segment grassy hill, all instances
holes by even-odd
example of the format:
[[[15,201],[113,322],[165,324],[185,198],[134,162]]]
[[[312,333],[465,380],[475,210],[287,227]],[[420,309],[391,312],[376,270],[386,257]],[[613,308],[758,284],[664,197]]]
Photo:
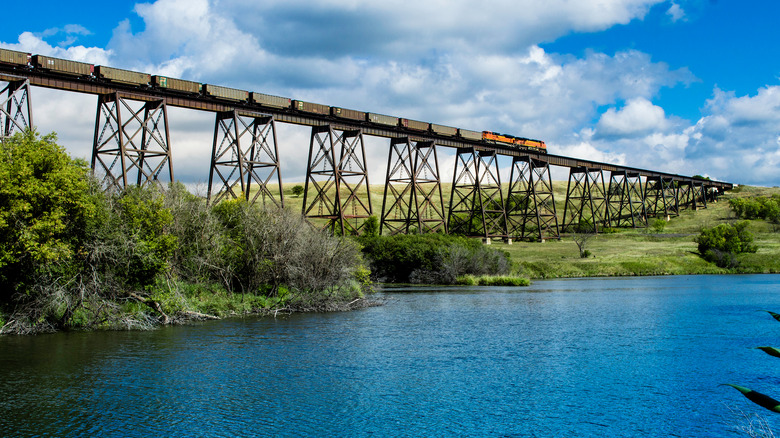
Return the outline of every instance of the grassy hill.
[[[733,273],[780,273],[780,226],[761,220],[753,220],[748,228],[754,235],[759,249],[757,253],[738,255],[740,266],[733,271],[719,268],[699,257],[694,239],[702,228],[737,221],[728,205],[728,199],[735,197],[767,196],[780,193],[780,189],[748,186],[741,186],[723,196],[718,203],[708,203],[707,208],[696,211],[686,210],[669,222],[660,234],[651,228],[619,229],[614,233],[594,235],[585,246],[593,254],[587,258],[580,258],[578,247],[571,236],[565,236],[558,240],[549,240],[545,242],[515,242],[511,245],[495,240],[491,243],[494,247],[508,252],[511,256],[516,274],[532,278],[603,276],[663,275]],[[285,206],[300,212],[304,196],[295,197],[292,193],[293,184],[284,184]],[[560,221],[563,215],[566,181],[555,181],[554,185],[557,213]],[[384,186],[371,186],[371,200],[374,213],[378,217],[381,213]],[[445,210],[449,204],[450,184],[442,184]]]

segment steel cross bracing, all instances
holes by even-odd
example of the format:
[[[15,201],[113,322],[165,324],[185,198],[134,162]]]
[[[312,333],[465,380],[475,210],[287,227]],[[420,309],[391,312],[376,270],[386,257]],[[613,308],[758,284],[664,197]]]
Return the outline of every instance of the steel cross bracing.
[[[451,196],[447,228],[450,233],[488,238],[495,237],[507,237],[507,228],[506,214],[500,181],[496,151],[477,152],[474,148],[463,148],[458,150]]]
[[[570,172],[562,226],[564,232],[598,233],[599,227],[608,224],[606,208],[606,194],[602,169],[596,168],[570,168]]]
[[[677,186],[678,182],[672,178],[659,177],[648,177],[645,186],[645,198],[646,214],[648,217],[652,216],[657,217],[668,218],[679,215],[679,203]]]
[[[256,202],[260,198],[263,206],[272,206],[283,209],[284,203],[281,175],[279,167],[275,122],[271,115],[234,111],[217,112],[209,178],[208,199],[216,203],[227,198],[240,198],[252,203]],[[212,197],[214,188],[215,174],[222,183],[218,192]]]
[[[325,227],[342,234],[357,234],[362,228],[366,219],[372,214],[368,176],[362,132],[358,130],[349,130],[337,131],[331,125],[313,126],[311,139],[303,204],[303,215],[310,218],[326,219]],[[336,150],[339,150],[339,158],[336,162]],[[313,197],[309,196],[310,187],[314,193]]]
[[[289,108],[270,107],[252,103],[225,101],[215,97],[186,95],[178,92],[144,86],[134,86],[116,83],[92,77],[79,77],[57,72],[5,64],[0,64],[0,80],[28,78],[30,85],[98,95],[122,91],[145,96],[145,100],[158,100],[165,99],[167,105],[205,111],[218,112],[236,109],[273,115],[277,122],[291,123],[312,126],[331,124],[345,130],[360,128],[363,134],[390,138],[406,136],[413,136],[425,141],[435,141],[439,147],[464,148],[473,147],[480,151],[495,151],[499,154],[509,156],[519,156],[528,155],[545,160],[552,166],[600,168],[605,171],[621,171],[636,172],[645,178],[665,177],[675,180],[687,180],[691,177],[567,157],[520,149],[510,146],[487,144],[477,140],[471,140],[441,136],[434,133],[422,133],[402,127],[390,127],[370,122],[346,120],[327,115],[312,114]],[[731,183],[717,181],[701,180],[709,196],[716,196],[715,189],[720,192],[733,188]]]
[[[140,106],[138,97],[121,93],[113,93],[99,96],[98,100],[91,167],[101,180],[105,187],[124,189],[130,184],[142,185],[148,182],[160,182],[160,173],[167,173],[165,181],[173,182],[173,174],[166,105],[164,100],[150,101],[141,100]]]
[[[549,238],[559,238],[558,222],[552,187],[552,183],[549,165],[546,161],[538,160],[526,155],[519,157],[514,157],[511,173],[509,191],[507,197],[506,207],[508,235],[513,238],[544,241]]]
[[[442,231],[446,232],[446,221],[444,215],[443,202],[435,144],[430,141],[414,141],[407,137],[391,139],[380,227],[380,234],[387,228],[390,234],[415,232],[424,233]]]
[[[647,225],[647,220],[645,215],[645,211],[641,178],[638,173],[630,173],[626,171],[619,171],[615,172],[611,172],[611,176],[607,196],[608,217],[609,226],[614,227],[643,227]]]
[[[678,196],[681,209],[692,208],[694,211],[700,208],[706,208],[706,196],[704,196],[704,187],[702,183],[694,180],[690,180],[686,181],[678,181]]]
[[[5,76],[0,78],[8,83],[0,91],[0,139],[9,137],[18,132],[22,132],[33,127],[30,99],[30,83],[28,79],[24,77],[19,77],[15,80],[11,77]]]

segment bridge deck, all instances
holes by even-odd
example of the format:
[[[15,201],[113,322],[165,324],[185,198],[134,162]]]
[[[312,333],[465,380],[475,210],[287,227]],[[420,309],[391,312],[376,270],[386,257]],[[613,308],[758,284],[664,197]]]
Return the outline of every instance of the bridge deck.
[[[228,101],[208,96],[187,95],[182,93],[149,87],[126,85],[89,77],[78,77],[54,72],[3,64],[0,64],[0,81],[16,81],[22,79],[29,79],[30,85],[74,92],[98,95],[118,92],[126,99],[142,101],[166,100],[167,105],[196,110],[214,112],[238,110],[251,114],[271,115],[279,122],[310,126],[331,125],[337,129],[361,129],[365,135],[392,138],[407,136],[416,141],[435,141],[437,145],[455,148],[467,148],[474,147],[480,151],[495,151],[499,154],[509,156],[523,156],[528,155],[546,161],[551,165],[573,168],[596,168],[613,172],[627,171],[645,177],[653,177],[670,178],[676,181],[693,181],[702,182],[707,186],[727,190],[733,189],[733,185],[728,182],[692,179],[692,177],[606,163],[538,152],[494,144],[487,144],[481,141],[443,136],[430,132],[423,132],[402,127],[394,127],[363,121],[348,120],[328,115],[319,115],[291,109],[282,109],[253,103]]]

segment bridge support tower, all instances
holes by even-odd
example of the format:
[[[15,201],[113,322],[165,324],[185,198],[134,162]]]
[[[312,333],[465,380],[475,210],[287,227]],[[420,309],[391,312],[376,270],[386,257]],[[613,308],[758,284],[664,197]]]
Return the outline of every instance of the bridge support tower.
[[[477,151],[473,148],[458,148],[452,190],[451,194],[447,228],[450,233],[484,237],[486,240],[495,237],[507,238],[506,211],[501,186],[496,151]]]
[[[92,170],[98,174],[106,188],[113,187],[123,189],[132,184],[143,185],[149,182],[160,182],[161,176],[167,182],[173,182],[173,174],[166,101],[117,92],[98,96],[98,100],[91,166]]]
[[[528,156],[513,157],[506,212],[508,233],[510,237],[526,240],[536,240],[543,241],[549,238],[559,238],[558,222],[548,162]]]
[[[679,212],[679,204],[677,187],[678,183],[674,178],[658,176],[649,176],[646,181],[645,188],[645,197],[646,213],[648,217],[652,216],[666,218],[678,216]]]
[[[209,202],[217,203],[224,199],[244,199],[251,203],[262,202],[262,206],[284,207],[281,173],[279,169],[278,150],[274,117],[268,115],[232,110],[217,113],[209,177],[208,194]],[[215,185],[215,176],[219,180]],[[217,185],[219,187],[214,194]]]
[[[602,169],[598,168],[577,167],[571,168],[567,188],[567,195],[564,209],[563,228],[564,232],[598,233],[599,227],[609,224],[607,215],[606,194]]]
[[[359,234],[366,220],[372,213],[368,176],[362,130],[338,130],[329,125],[313,126],[310,146],[302,212],[308,218],[325,220],[325,228],[331,229],[338,234]],[[337,149],[339,154],[337,161],[336,155]]]
[[[18,132],[22,132],[33,127],[31,106],[30,99],[30,86],[29,79],[10,75],[0,75],[0,82],[7,82],[6,86],[0,90],[0,139],[7,138]]]
[[[433,141],[414,141],[407,137],[391,139],[380,227],[380,235],[386,228],[390,234],[409,233],[414,226],[417,232],[424,233],[442,231],[446,233],[446,223],[443,207],[443,200],[439,175],[440,175],[435,145]]]
[[[639,173],[633,172],[623,171],[612,171],[607,196],[607,208],[609,224],[613,227],[632,227],[634,228],[647,226],[647,219],[645,215],[645,210],[641,178]]]

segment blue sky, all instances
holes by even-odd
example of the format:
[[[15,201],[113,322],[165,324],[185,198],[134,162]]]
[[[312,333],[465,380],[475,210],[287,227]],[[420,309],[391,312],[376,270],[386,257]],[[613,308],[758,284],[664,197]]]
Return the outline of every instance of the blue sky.
[[[492,130],[545,140],[553,153],[684,174],[702,174],[735,183],[780,186],[780,31],[776,23],[780,10],[777,0],[602,0],[595,2],[560,0],[496,0],[481,2],[454,0],[365,2],[352,0],[160,0],[150,3],[85,1],[77,8],[63,2],[37,1],[34,20],[12,20],[0,29],[0,47],[161,74],[478,130]],[[89,157],[94,127],[95,97],[34,89],[34,117],[40,131],[56,131],[73,155]],[[205,182],[214,124],[213,114],[172,109],[170,113],[175,174],[190,183]],[[301,127],[280,126],[281,170],[286,181],[303,180],[310,133]],[[384,176],[387,146],[385,139],[371,139],[367,156],[372,175]],[[7,14],[18,17],[30,13],[19,2],[4,6]],[[455,161],[444,151],[443,168]]]

